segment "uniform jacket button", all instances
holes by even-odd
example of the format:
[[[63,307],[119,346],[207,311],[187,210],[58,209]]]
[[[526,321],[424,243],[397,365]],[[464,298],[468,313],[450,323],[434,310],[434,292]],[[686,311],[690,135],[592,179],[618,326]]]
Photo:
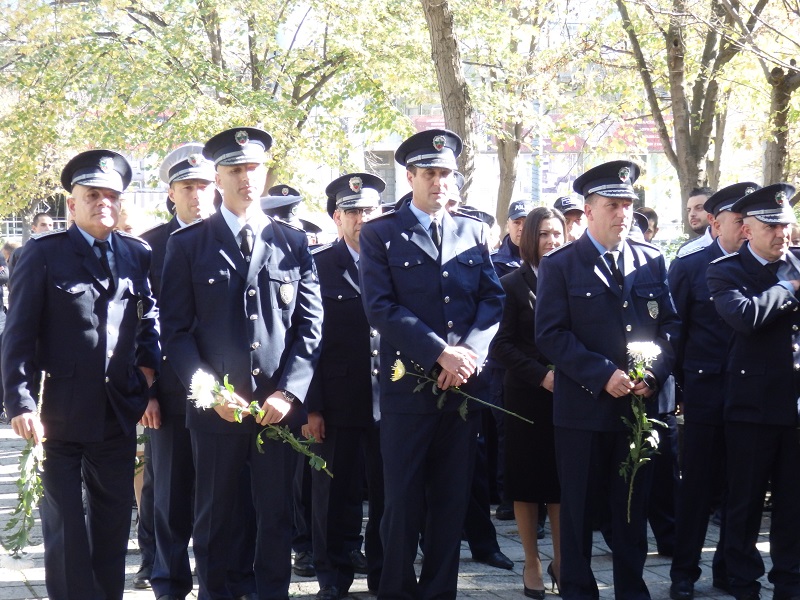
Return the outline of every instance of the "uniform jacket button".
[[[256,294],[256,290],[251,288],[251,289],[248,290],[248,296],[252,297],[253,296]]]
[[[256,368],[252,370],[252,375],[255,376],[259,375],[261,371],[260,368]]]
[[[449,303],[450,301],[450,297],[445,295],[444,300],[445,303]]]
[[[213,284],[215,280],[212,278],[211,277],[208,281],[209,284]]]
[[[373,369],[372,371],[372,375],[375,376],[379,375],[379,370],[377,369]]]
[[[631,330],[632,332],[632,327],[629,323],[627,326],[626,324],[626,331],[630,332]]]
[[[453,321],[448,321],[447,324],[448,328],[453,328],[454,324]]]
[[[254,321],[258,319],[258,315],[256,314],[251,314],[249,318],[252,321]]]
[[[445,278],[449,277],[449,273],[446,271],[445,270],[442,274],[443,277]]]

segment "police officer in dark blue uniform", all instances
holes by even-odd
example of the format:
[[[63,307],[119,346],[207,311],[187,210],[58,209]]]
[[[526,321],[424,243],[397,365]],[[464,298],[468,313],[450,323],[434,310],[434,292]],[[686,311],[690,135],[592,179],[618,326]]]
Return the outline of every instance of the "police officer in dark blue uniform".
[[[508,232],[497,251],[492,254],[492,260],[499,278],[506,275],[520,266],[519,242],[521,237],[523,224],[527,215],[534,207],[532,203],[525,200],[512,201],[509,207],[507,225]]]
[[[379,534],[379,525],[383,510],[383,483],[379,436],[379,338],[377,330],[369,327],[362,302],[358,273],[359,269],[360,233],[362,225],[378,214],[379,198],[386,185],[379,177],[365,173],[350,173],[337,178],[327,186],[328,210],[342,233],[342,239],[314,251],[325,315],[320,359],[306,405],[309,415],[304,432],[321,442],[313,447],[324,458],[336,476],[332,479],[322,472],[312,472],[312,500],[314,561],[319,587],[318,600],[337,600],[347,594],[354,577],[350,540],[360,535],[362,518],[362,490],[366,465],[370,511],[366,534],[366,553],[368,565],[368,588],[378,591],[383,554]]]
[[[183,385],[188,389],[197,372],[209,374],[220,384],[226,375],[237,393],[228,403],[208,410],[188,409],[187,416],[197,477],[193,538],[201,600],[239,597],[266,600],[287,598],[291,572],[291,496],[289,492],[295,461],[289,445],[266,439],[260,453],[255,444],[260,424],[275,423],[292,425],[292,416],[304,417],[301,403],[309,387],[318,355],[322,312],[316,275],[304,232],[268,217],[261,211],[259,198],[266,181],[265,155],[273,140],[267,132],[251,127],[237,127],[216,135],[205,144],[203,154],[216,164],[216,185],[222,189],[223,202],[217,214],[172,233],[168,243],[162,283],[162,322],[165,351]],[[226,574],[233,549],[231,537],[239,475],[243,464],[249,466],[257,529],[254,570],[256,589],[244,592],[229,589]],[[248,405],[255,400],[266,413],[257,424],[252,416],[235,423],[234,408]]]
[[[797,222],[788,200],[794,195],[795,187],[780,183],[761,188],[738,200],[731,209],[743,216],[743,230],[747,239],[738,252],[713,261],[707,271],[708,286],[719,314],[734,331],[728,354],[724,411],[728,484],[725,556],[731,593],[739,600],[760,598],[758,578],[764,573],[764,565],[756,546],[759,534],[763,502],[769,481],[771,487],[772,509],[770,533],[770,555],[773,563],[768,577],[774,586],[774,599],[783,600],[800,597],[800,477],[800,444],[798,440],[798,399],[800,388],[800,306],[797,295],[800,286],[800,249],[789,247],[791,224]]]
[[[394,154],[398,163],[406,167],[413,201],[364,225],[361,232],[360,272],[362,297],[369,323],[381,333],[381,448],[383,453],[386,500],[381,536],[384,547],[384,564],[378,598],[456,598],[460,540],[468,498],[479,411],[465,421],[457,414],[460,399],[451,392],[440,409],[429,387],[415,394],[417,380],[410,374],[392,382],[392,367],[400,360],[410,372],[414,363],[427,372],[435,372],[440,389],[461,385],[468,392],[477,368],[482,365],[501,316],[503,293],[491,263],[482,222],[460,214],[449,215],[445,209],[454,181],[453,174],[462,145],[459,136],[447,130],[431,130],[409,137]],[[420,533],[425,528],[425,558],[418,583],[413,568]]]
[[[185,423],[187,394],[165,353],[162,363],[160,375],[154,389],[159,408],[159,424],[149,423],[150,466],[153,478],[155,555],[150,581],[157,600],[183,599],[192,591],[193,583],[188,553],[188,545],[191,537],[193,517],[192,507],[195,472],[192,458],[190,435]],[[215,171],[213,163],[202,155],[203,144],[191,143],[177,148],[166,157],[160,166],[160,179],[169,186],[168,198],[174,212],[172,219],[145,232],[141,237],[153,248],[150,278],[153,294],[161,302],[162,275],[166,253],[167,242],[171,233],[211,214],[213,209]]]
[[[674,555],[670,574],[672,581],[670,595],[673,600],[692,600],[694,592],[694,584],[702,574],[699,565],[713,502],[725,485],[725,446],[723,420],[725,363],[733,331],[718,314],[706,281],[706,272],[710,262],[737,251],[744,240],[741,215],[732,211],[735,201],[761,187],[751,182],[741,182],[721,189],[708,198],[704,206],[706,212],[712,215],[715,241],[705,247],[699,246],[674,260],[670,266],[668,278],[676,309],[681,319],[681,334],[677,337],[675,377],[682,392],[682,410],[684,417],[683,437],[682,478],[678,493]],[[727,577],[723,551],[725,531],[724,518],[712,566],[714,587],[727,589]]]
[[[628,484],[618,472],[629,451],[629,433],[621,417],[632,418],[628,394],[633,393],[650,398],[671,373],[674,355],[669,342],[680,326],[667,286],[664,258],[655,246],[626,238],[631,225],[635,193],[632,186],[639,174],[639,166],[627,161],[615,161],[592,168],[574,181],[574,191],[584,196],[588,228],[581,238],[546,255],[540,263],[536,321],[536,346],[555,363],[554,416],[557,466],[561,483],[561,554],[560,591],[564,598],[598,598],[599,593],[591,568],[591,543],[592,515],[607,501],[614,549],[613,554],[615,597],[622,600],[644,600],[650,596],[642,576],[647,550],[647,492],[649,488],[649,468],[641,468],[636,476],[629,521],[627,517]],[[643,380],[632,381],[628,375],[627,343],[634,341],[648,341],[658,344],[662,352]]]
[[[61,182],[70,195],[66,202],[74,223],[69,229],[31,238],[14,271],[13,302],[5,328],[2,359],[6,409],[16,434],[44,442],[46,460],[42,477],[45,492],[40,506],[45,550],[45,581],[50,599],[122,599],[133,484],[136,439],[135,426],[143,414],[160,360],[155,302],[148,283],[150,248],[138,238],[112,231],[118,219],[120,196],[131,180],[131,167],[121,155],[107,150],[93,150],[76,155],[62,171]],[[37,414],[38,374],[45,371],[41,412]],[[88,501],[85,518],[81,487],[85,487]]]

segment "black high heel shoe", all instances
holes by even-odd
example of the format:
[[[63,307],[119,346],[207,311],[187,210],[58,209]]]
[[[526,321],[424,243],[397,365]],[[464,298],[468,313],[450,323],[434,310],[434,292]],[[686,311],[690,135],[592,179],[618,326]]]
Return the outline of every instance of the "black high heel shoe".
[[[545,600],[545,596],[546,590],[544,589],[540,590],[529,588],[525,585],[524,578],[524,573],[525,569],[523,566],[523,581],[524,595],[529,598],[536,600]]]
[[[553,568],[553,563],[551,562],[546,570],[546,574],[547,573],[551,579],[551,592],[553,592],[560,596],[560,588],[556,579]]]

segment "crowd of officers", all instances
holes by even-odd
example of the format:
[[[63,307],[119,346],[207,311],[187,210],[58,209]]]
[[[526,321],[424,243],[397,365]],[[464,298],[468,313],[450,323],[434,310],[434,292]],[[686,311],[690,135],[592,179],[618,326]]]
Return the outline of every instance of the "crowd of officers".
[[[491,525],[478,405],[463,415],[454,389],[501,403],[504,361],[490,353],[515,273],[526,268],[531,282],[519,298],[528,312],[527,349],[538,360],[535,402],[549,402],[553,422],[536,424],[549,431],[561,508],[552,514],[555,557],[547,571],[564,598],[599,598],[591,563],[591,531],[599,527],[613,553],[615,597],[626,600],[650,598],[643,576],[649,518],[661,553],[673,556],[671,598],[692,600],[710,513],[718,507],[723,523],[713,565],[713,585],[740,600],[759,597],[764,566],[756,546],[765,494],[772,494],[771,579],[776,600],[800,598],[800,451],[797,422],[800,375],[800,250],[788,247],[793,187],[740,182],[717,191],[695,189],[686,208],[706,217],[691,223],[699,237],[679,251],[669,270],[659,249],[648,242],[658,230],[654,211],[633,215],[638,164],[618,160],[592,168],[573,182],[577,198],[563,197],[546,214],[550,229],[527,233],[570,240],[528,266],[518,246],[533,207],[524,201],[510,204],[507,235],[492,255],[489,217],[459,206],[456,161],[462,141],[447,129],[421,132],[404,141],[394,154],[413,191],[381,215],[382,180],[365,172],[342,175],[327,186],[328,212],[338,227],[339,241],[310,250],[306,232],[262,210],[296,206],[294,189],[276,185],[263,200],[271,136],[258,128],[237,127],[171,152],[161,167],[174,217],[137,238],[116,229],[121,196],[132,177],[129,163],[115,151],[93,150],[76,155],[61,172],[72,226],[34,236],[15,258],[1,360],[5,409],[16,434],[44,444],[42,519],[47,593],[52,600],[120,600],[123,595],[138,422],[148,428],[152,514],[140,505],[140,520],[152,523],[152,564],[136,578],[160,600],[184,600],[194,587],[187,548],[192,540],[200,600],[286,600],[293,565],[319,579],[318,600],[345,598],[359,569],[379,599],[455,599],[462,532],[466,532],[474,558],[503,569],[514,566],[500,551]],[[629,452],[630,393],[647,398],[649,415],[661,418],[662,453],[638,472],[627,513],[629,484],[618,471]],[[266,424],[280,424],[317,441],[312,446],[335,476],[310,469],[309,494],[302,491],[306,462],[285,443],[256,435]],[[661,351],[642,379],[631,380],[627,344],[634,341],[656,343]],[[541,562],[526,550],[525,596],[545,598]],[[232,395],[192,387],[202,374],[233,385]],[[364,479],[370,496],[364,560],[359,551]],[[543,456],[514,456],[535,482]],[[675,407],[685,415],[679,477]],[[299,549],[295,523],[307,521],[311,544]],[[237,411],[255,401],[263,411],[237,420]],[[208,393],[212,408],[194,406]],[[424,555],[419,576],[414,565],[420,549]],[[501,455],[505,425],[498,419]],[[417,372],[437,382],[422,386]]]

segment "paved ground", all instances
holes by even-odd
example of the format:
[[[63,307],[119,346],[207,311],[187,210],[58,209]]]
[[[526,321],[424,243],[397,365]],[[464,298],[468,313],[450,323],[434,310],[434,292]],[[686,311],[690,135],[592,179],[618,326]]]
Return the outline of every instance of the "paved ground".
[[[502,551],[515,562],[513,571],[498,570],[473,561],[465,544],[462,545],[462,558],[459,579],[459,597],[481,600],[523,598],[521,578],[523,553],[515,522],[495,522]],[[0,548],[0,600],[47,599],[44,583],[43,550],[39,528],[34,533],[35,545],[28,548],[23,558],[15,560]],[[23,445],[6,424],[0,427],[0,531],[4,527],[11,509],[15,503],[18,454]],[[653,600],[669,599],[669,559],[659,556],[655,551],[655,543],[651,540],[645,575]],[[595,537],[593,565],[603,599],[613,599],[610,553],[598,533]],[[696,586],[696,598],[728,598],[711,586],[710,563],[719,529],[711,525],[703,556],[703,576]],[[127,566],[128,580],[124,600],[148,600],[154,598],[151,591],[134,590],[130,582],[138,567],[139,556],[134,533],[130,542]],[[318,589],[316,580],[294,577],[290,590],[291,597],[305,600],[311,600]],[[359,576],[350,591],[357,600],[374,598],[367,591],[365,577]],[[763,522],[760,548],[762,555],[769,550],[766,539],[769,523],[768,515]],[[549,537],[541,542],[543,561],[548,564],[552,551]],[[771,597],[771,585],[762,577],[763,598]]]

